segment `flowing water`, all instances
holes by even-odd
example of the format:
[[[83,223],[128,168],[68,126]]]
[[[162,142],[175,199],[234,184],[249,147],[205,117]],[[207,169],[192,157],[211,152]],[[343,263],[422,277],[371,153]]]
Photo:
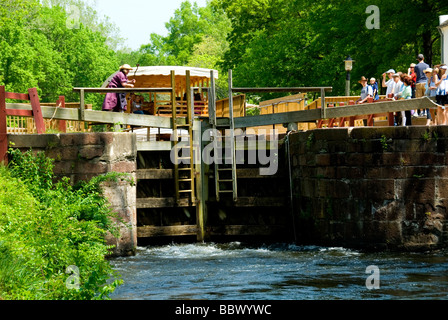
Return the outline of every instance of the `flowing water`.
[[[373,300],[414,299],[448,300],[448,250],[428,253],[367,253],[341,248],[328,248],[312,246],[300,246],[284,244],[260,246],[247,246],[237,242],[225,244],[177,244],[153,247],[139,247],[137,256],[112,259],[113,267],[121,274],[124,284],[117,288],[111,298],[119,300],[289,300],[369,299]],[[369,266],[376,266],[375,272],[366,272]]]

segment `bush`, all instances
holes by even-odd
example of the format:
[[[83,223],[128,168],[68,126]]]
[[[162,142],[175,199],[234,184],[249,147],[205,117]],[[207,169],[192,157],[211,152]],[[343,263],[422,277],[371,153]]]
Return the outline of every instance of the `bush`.
[[[119,277],[113,270],[106,258],[111,249],[105,242],[105,233],[109,231],[117,235],[111,218],[114,216],[101,192],[100,184],[107,179],[117,179],[117,174],[107,175],[95,178],[72,188],[68,178],[53,183],[53,161],[41,153],[34,154],[30,151],[23,154],[17,150],[13,150],[11,163],[8,168],[0,167],[0,242],[0,299],[43,299],[47,300],[62,299],[88,300],[93,299],[106,299],[122,281],[116,280],[108,285],[109,279]]]

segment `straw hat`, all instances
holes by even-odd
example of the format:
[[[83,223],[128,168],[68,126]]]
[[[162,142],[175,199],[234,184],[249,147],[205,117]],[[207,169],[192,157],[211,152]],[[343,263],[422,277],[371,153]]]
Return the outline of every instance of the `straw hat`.
[[[362,83],[364,81],[368,81],[368,79],[366,77],[362,76],[360,80],[357,82]]]
[[[410,67],[413,68],[417,65],[415,63],[411,63]]]
[[[121,66],[120,65],[120,70],[131,70],[133,69],[129,64],[125,64]]]
[[[424,73],[432,73],[433,71],[433,69],[432,68],[428,68],[424,70]]]

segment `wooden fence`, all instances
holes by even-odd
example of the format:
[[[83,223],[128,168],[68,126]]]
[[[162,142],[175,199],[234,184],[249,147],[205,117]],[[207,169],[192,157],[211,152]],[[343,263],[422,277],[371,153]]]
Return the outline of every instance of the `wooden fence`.
[[[92,130],[87,123],[82,121],[66,120],[44,119],[45,131],[47,133],[63,132],[66,133],[85,132],[89,132]],[[10,115],[12,116],[7,116],[7,134],[37,134],[37,129],[34,118],[30,117],[16,116]],[[65,108],[75,109],[79,109],[80,103],[78,102],[71,102],[69,103],[65,103]],[[61,103],[41,103],[41,106],[56,107],[63,107]],[[93,105],[86,105],[86,109],[91,110]]]

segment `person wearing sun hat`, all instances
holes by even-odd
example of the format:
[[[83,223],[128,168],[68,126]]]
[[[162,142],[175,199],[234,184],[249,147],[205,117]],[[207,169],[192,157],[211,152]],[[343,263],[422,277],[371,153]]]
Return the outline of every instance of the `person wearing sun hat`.
[[[108,92],[105,97],[102,108],[103,111],[122,112],[126,111],[127,109],[126,93],[114,93]],[[135,79],[129,81],[127,76],[132,68],[129,64],[125,64],[119,67],[119,71],[113,76],[107,88],[133,88],[136,81]]]
[[[369,97],[373,97],[373,92],[372,87],[367,85],[368,80],[366,77],[362,76],[360,80],[358,81],[363,87],[361,91],[361,95],[360,99],[357,100],[356,103],[359,104],[365,103],[368,99]]]

